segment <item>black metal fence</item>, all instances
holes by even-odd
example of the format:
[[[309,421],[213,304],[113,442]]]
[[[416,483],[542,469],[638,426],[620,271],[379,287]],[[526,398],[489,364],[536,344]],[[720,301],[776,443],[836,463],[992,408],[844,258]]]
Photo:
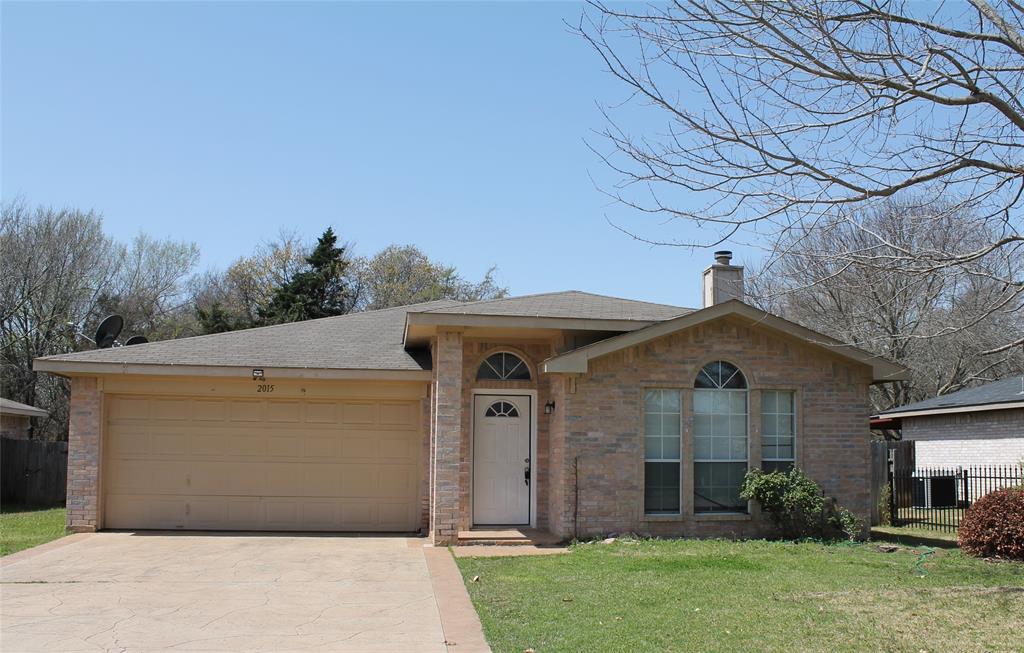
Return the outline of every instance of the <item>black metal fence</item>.
[[[1024,467],[1010,465],[959,467],[955,469],[924,469],[904,470],[894,469],[890,474],[890,506],[893,526],[903,526],[953,532],[957,530],[965,512],[975,500],[996,489],[1024,485]]]

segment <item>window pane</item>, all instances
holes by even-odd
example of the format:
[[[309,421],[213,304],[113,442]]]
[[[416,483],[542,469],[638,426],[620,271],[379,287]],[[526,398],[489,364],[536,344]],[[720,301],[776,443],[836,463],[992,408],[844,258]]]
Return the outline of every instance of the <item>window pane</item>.
[[[747,442],[745,438],[731,438],[731,443],[729,459],[734,460],[747,460]]]
[[[649,412],[659,412],[661,408],[660,395],[660,390],[647,390],[645,393],[645,410]]]
[[[762,447],[762,460],[769,461],[776,459],[795,459],[795,396],[793,392],[787,391],[765,391],[762,403],[762,426],[763,430]]]
[[[746,463],[696,463],[695,468],[695,511],[700,512],[725,511],[734,512],[745,512],[747,503],[739,497],[739,493],[743,478],[746,472]]]
[[[712,454],[711,443],[712,441],[710,437],[695,437],[695,451],[694,455],[696,460],[712,458]]]
[[[680,415],[676,413],[667,413],[662,415],[662,435],[667,436],[677,436],[681,435],[680,420]]]
[[[730,393],[722,392],[715,392],[713,396],[713,412],[717,414],[728,414],[730,411]]]
[[[667,459],[680,459],[680,436],[668,436],[663,438],[662,439],[662,458]]]
[[[694,428],[695,436],[705,436],[710,437],[712,434],[712,417],[709,415],[694,415]]]
[[[645,466],[645,513],[650,514],[677,514],[680,510],[680,463],[653,463],[647,462]]]
[[[658,413],[647,413],[645,416],[645,435],[662,435],[661,422],[661,415]]]
[[[746,402],[747,398],[745,392],[729,392],[728,395],[730,403],[730,412],[737,414],[746,414]]]
[[[768,473],[775,472],[789,472],[793,467],[794,463],[791,461],[764,461],[762,464],[762,470]]]
[[[793,432],[793,416],[781,414],[776,416],[777,429],[776,432],[781,435],[791,435]]]
[[[708,414],[713,412],[713,393],[708,391],[701,391],[699,390],[694,392],[694,412],[700,414]]]
[[[728,434],[732,437],[741,437],[745,438],[747,433],[747,421],[745,415],[734,415],[729,418],[729,429]]]
[[[662,393],[662,412],[673,413],[679,413],[681,409],[680,402],[680,393],[676,390],[664,390]]]
[[[645,437],[645,457],[648,459],[658,459],[662,458],[661,451],[661,437]]]

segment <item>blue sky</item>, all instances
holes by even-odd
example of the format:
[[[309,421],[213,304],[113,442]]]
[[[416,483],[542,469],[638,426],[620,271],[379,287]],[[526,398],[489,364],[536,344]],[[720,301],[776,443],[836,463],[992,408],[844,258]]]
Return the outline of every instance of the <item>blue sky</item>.
[[[395,242],[414,244],[474,279],[496,264],[499,278],[515,295],[571,288],[683,305],[699,304],[699,273],[712,258],[709,251],[653,247],[634,241],[608,224],[608,219],[658,235],[662,228],[608,201],[594,186],[617,179],[585,144],[605,124],[597,105],[623,101],[625,90],[606,73],[597,55],[562,23],[578,21],[582,5],[542,3],[366,4],[330,3],[16,3],[2,2],[0,190],[5,200],[19,195],[30,203],[92,208],[103,214],[108,233],[125,240],[141,230],[156,236],[196,241],[202,252],[202,267],[222,267],[286,226],[312,238],[330,224],[363,255]],[[636,127],[659,132],[658,115],[634,114]],[[755,253],[736,248],[741,260]]]

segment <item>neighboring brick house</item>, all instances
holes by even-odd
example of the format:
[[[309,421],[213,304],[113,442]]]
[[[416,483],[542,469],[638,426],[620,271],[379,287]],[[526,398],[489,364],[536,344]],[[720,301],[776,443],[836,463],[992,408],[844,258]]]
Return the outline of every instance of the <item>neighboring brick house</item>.
[[[4,398],[0,398],[0,437],[10,439],[30,439],[33,418],[44,418],[49,415],[45,410]]]
[[[533,527],[563,538],[630,531],[664,536],[732,536],[758,533],[763,524],[756,509],[737,498],[739,484],[748,469],[802,467],[830,494],[863,517],[868,514],[869,385],[903,378],[899,366],[745,304],[742,271],[724,251],[704,273],[704,308],[697,310],[570,291],[469,303],[448,300],[292,324],[37,359],[35,369],[72,377],[68,527],[73,529],[138,528],[425,532],[438,544],[454,543],[474,527]]]
[[[915,442],[915,467],[919,469],[948,469],[984,465],[1011,466],[1024,465],[1024,376],[1017,375],[1008,378],[889,410],[879,414],[873,421],[877,425],[900,430],[903,439]]]

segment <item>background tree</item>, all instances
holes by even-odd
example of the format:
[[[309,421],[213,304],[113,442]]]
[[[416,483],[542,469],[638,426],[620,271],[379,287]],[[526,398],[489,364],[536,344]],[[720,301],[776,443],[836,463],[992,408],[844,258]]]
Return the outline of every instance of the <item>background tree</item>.
[[[0,355],[2,359],[0,382],[4,396],[48,410],[51,414],[34,436],[55,439],[66,437],[68,386],[60,377],[33,372],[32,361],[37,357],[93,347],[79,333],[91,334],[106,311],[125,310],[131,330],[154,336],[174,331],[165,327],[165,321],[182,313],[183,281],[196,261],[197,249],[191,244],[153,240],[142,234],[127,247],[104,235],[99,214],[72,209],[30,208],[21,200],[0,206]]]
[[[358,289],[358,306],[360,310],[373,310],[441,299],[452,299],[460,301],[475,301],[504,297],[507,293],[507,288],[499,286],[494,279],[495,268],[490,268],[479,282],[471,282],[460,276],[454,266],[445,265],[431,260],[424,252],[412,245],[391,245],[370,258],[356,260],[353,287]]]
[[[352,310],[353,302],[346,275],[350,262],[346,255],[346,247],[337,245],[337,237],[329,226],[306,259],[309,267],[295,273],[287,282],[276,288],[266,308],[258,311],[260,324],[275,324],[313,319],[345,314]]]
[[[285,284],[308,265],[306,260],[311,252],[311,246],[303,241],[295,231],[282,230],[276,239],[260,245],[252,255],[239,258],[223,272],[211,271],[197,277],[192,284],[193,299],[200,333],[211,333],[248,328],[260,323],[260,311],[266,311],[276,290]]]
[[[855,265],[862,275],[892,275],[908,286],[926,288],[940,270],[951,270],[955,278],[984,286],[969,311],[949,310],[945,320],[914,328],[913,338],[946,337],[958,329],[968,338],[979,318],[998,324],[1024,320],[1024,281],[1018,268],[1005,263],[1021,255],[1024,186],[1024,7],[1016,0],[924,4],[877,0],[799,0],[792,2],[728,0],[681,0],[666,5],[611,7],[593,2],[578,28],[634,101],[665,120],[656,133],[633,134],[618,117],[631,115],[611,108],[603,157],[623,181],[609,193],[640,212],[700,224],[706,237],[696,240],[634,235],[652,242],[706,247],[740,237],[776,243],[765,264],[765,271],[791,266],[790,252],[805,239],[842,229],[858,238],[843,238],[814,256],[820,276]],[[871,230],[872,209],[890,197],[913,210],[907,225],[916,236],[902,240]],[[970,350],[974,355],[999,357],[1024,344],[1020,330],[991,331],[996,340]],[[946,233],[950,220],[959,221],[959,232],[984,235],[980,238],[938,240],[923,237],[928,231]],[[831,276],[803,280],[803,284],[826,282]],[[801,249],[794,260],[806,261],[807,249]]]
[[[970,220],[950,215],[941,220],[921,214],[921,208],[890,201],[857,217],[862,230],[843,220],[817,225],[816,229],[791,232],[778,246],[786,251],[768,271],[754,270],[749,280],[752,300],[767,309],[907,366],[911,371],[908,381],[874,386],[872,400],[877,411],[964,388],[968,384],[999,379],[1024,369],[1024,351],[1014,347],[996,355],[982,356],[981,352],[997,348],[1006,341],[1024,335],[1024,322],[1000,313],[990,314],[986,308],[1014,295],[1005,285],[992,280],[1002,274],[1022,274],[1024,257],[1016,256],[1004,261],[990,256],[982,263],[994,265],[987,277],[968,274],[959,268],[938,267],[930,275],[906,275],[897,270],[884,270],[834,258],[830,252],[861,250],[876,245],[874,234],[902,249],[941,248],[954,241],[977,243],[991,240],[992,234],[975,232],[966,227]],[[923,231],[914,224],[921,218],[932,228]]]

